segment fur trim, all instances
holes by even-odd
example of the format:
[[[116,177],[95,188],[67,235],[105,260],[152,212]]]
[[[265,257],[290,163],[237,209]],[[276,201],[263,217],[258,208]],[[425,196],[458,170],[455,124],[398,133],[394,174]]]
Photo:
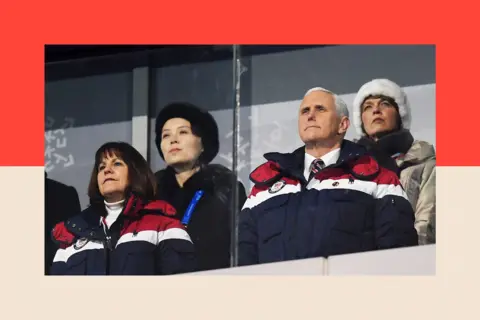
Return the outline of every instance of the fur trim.
[[[360,136],[365,136],[365,134],[362,130],[361,125],[362,125],[361,116],[361,106],[365,99],[367,97],[371,95],[384,95],[394,99],[398,106],[403,128],[409,130],[411,123],[411,116],[410,105],[407,96],[402,88],[395,83],[387,79],[375,79],[366,83],[360,88],[353,102],[353,123],[357,133]]]

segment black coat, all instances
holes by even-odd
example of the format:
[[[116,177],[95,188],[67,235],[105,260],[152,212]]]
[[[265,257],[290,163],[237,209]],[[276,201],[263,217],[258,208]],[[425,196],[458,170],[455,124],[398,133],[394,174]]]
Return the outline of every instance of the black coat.
[[[195,246],[197,260],[200,271],[224,268],[230,267],[231,207],[233,199],[233,181],[237,181],[238,187],[238,214],[246,200],[246,193],[243,184],[238,182],[232,171],[223,166],[215,164],[209,164],[196,173],[185,182],[182,189],[178,184],[173,169],[169,168],[159,171],[155,174],[158,182],[158,199],[166,200],[176,208],[177,212],[176,218],[181,220],[196,191],[203,190],[204,194],[193,211],[190,221],[187,226],[187,230]]]
[[[45,264],[45,275],[49,274],[49,270],[55,254],[57,247],[52,241],[51,236],[51,231],[56,224],[60,222],[68,219],[81,212],[81,208],[77,191],[74,187],[66,185],[54,180],[45,177],[45,250],[44,254]]]

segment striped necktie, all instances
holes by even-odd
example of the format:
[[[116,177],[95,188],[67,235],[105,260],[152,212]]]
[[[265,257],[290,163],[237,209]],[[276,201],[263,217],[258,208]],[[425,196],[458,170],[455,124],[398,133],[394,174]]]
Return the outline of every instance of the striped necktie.
[[[325,163],[320,159],[315,159],[312,163],[311,167],[311,171],[309,177],[309,182],[313,177],[313,176],[319,172],[324,168],[325,168]]]

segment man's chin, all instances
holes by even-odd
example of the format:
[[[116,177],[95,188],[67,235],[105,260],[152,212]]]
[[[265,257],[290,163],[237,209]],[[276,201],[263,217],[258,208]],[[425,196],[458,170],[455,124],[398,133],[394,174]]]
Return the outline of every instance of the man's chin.
[[[305,144],[309,144],[316,143],[320,141],[324,141],[325,139],[325,137],[317,135],[313,136],[310,136],[306,137],[303,141]]]

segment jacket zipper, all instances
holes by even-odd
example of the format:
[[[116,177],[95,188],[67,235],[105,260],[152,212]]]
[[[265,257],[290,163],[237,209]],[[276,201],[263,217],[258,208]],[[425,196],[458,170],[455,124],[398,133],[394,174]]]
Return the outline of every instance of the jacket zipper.
[[[106,239],[103,243],[104,244],[105,260],[105,275],[109,275],[110,273],[110,266],[111,254],[113,250],[113,247],[111,239],[111,235],[109,229],[106,225],[106,223],[104,219],[102,217],[101,221]],[[132,206],[130,210],[134,211],[136,207],[136,199],[134,199]],[[121,212],[118,218],[119,219],[121,219],[125,213],[125,207],[124,207]],[[116,221],[114,224],[117,223]]]
[[[110,272],[110,252],[112,251],[111,238],[108,229],[105,224],[105,222],[102,218],[102,221],[101,221],[106,239],[103,243],[104,247],[105,266],[105,270],[104,274],[109,276]]]

